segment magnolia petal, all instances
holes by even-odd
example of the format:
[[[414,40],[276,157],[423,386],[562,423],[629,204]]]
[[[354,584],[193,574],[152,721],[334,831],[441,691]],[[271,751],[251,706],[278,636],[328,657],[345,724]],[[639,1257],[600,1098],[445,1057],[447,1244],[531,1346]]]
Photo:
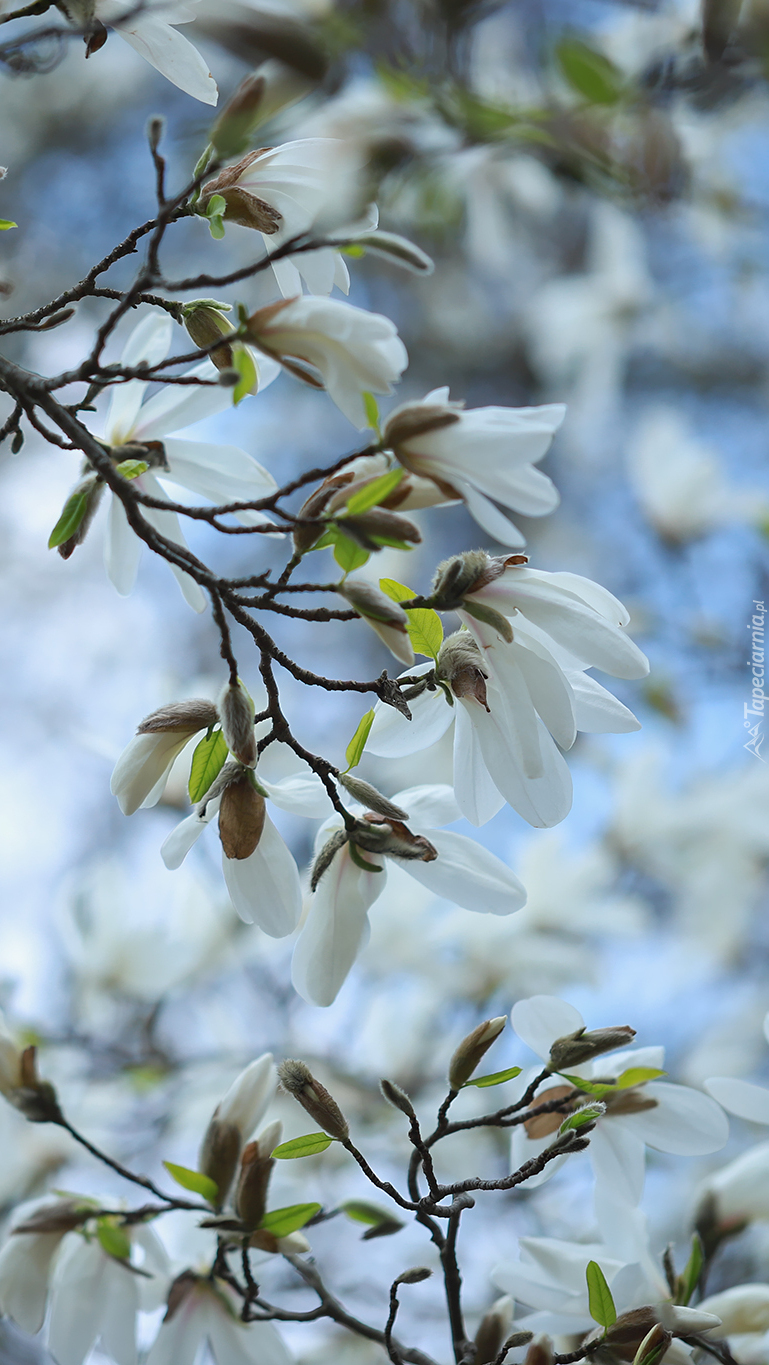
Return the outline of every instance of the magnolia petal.
[[[206,814],[203,818],[195,812],[181,821],[167,837],[160,850],[164,864],[170,870],[176,870],[181,864],[194,844],[218,811],[219,800],[217,799],[208,803]]]
[[[177,514],[145,506],[142,510],[147,521],[167,539],[186,549],[186,541],[182,533]],[[198,614],[206,609],[206,598],[201,588],[192,577],[173,562],[170,567],[179,584],[185,599]],[[146,473],[141,477],[141,490],[154,497],[163,498],[163,490],[153,475]]]
[[[486,495],[475,489],[469,481],[453,477],[452,483],[464,500],[471,515],[478,525],[501,544],[510,547],[523,547],[526,543],[526,539],[518,529],[494,504]]]
[[[269,817],[265,817],[264,826],[259,843],[253,853],[246,859],[230,859],[223,853],[223,865],[225,880],[234,907],[241,918],[247,923],[255,922],[268,936],[276,938],[285,937],[295,929],[301,915],[302,897],[298,870],[292,855]]]
[[[558,664],[544,648],[532,639],[521,642],[521,632],[517,631],[516,638],[510,648],[526,684],[532,703],[553,737],[562,749],[568,749],[574,744],[577,732],[574,698],[568,680]]]
[[[525,1128],[521,1125],[513,1129],[511,1144],[511,1172],[517,1171],[528,1161],[539,1156],[551,1146],[557,1135],[557,1130],[543,1138],[531,1139],[527,1136]],[[526,1180],[525,1188],[531,1190],[549,1181],[566,1159],[564,1155],[550,1161],[542,1171]]]
[[[455,794],[462,813],[467,820],[477,827],[486,823],[505,805],[505,799],[493,782],[484,761],[479,739],[471,719],[469,706],[456,705],[453,759],[453,774]]]
[[[157,308],[143,317],[132,330],[124,346],[121,356],[121,365],[127,368],[133,368],[145,361],[150,366],[159,364],[166,358],[172,342],[174,324],[171,315]]]
[[[461,813],[452,787],[445,784],[427,784],[406,789],[395,794],[392,798],[393,803],[408,812],[409,824],[417,828],[425,827],[431,829],[450,824],[461,818]]]
[[[330,1005],[336,997],[362,946],[367,923],[368,910],[384,889],[385,872],[368,873],[354,865],[345,847],[334,858],[331,865],[324,874],[312,899],[308,915],[295,947],[292,968],[292,977],[296,990],[305,1000],[320,1005]]]
[[[436,894],[471,911],[501,915],[511,914],[525,905],[526,893],[521,883],[501,860],[474,840],[452,832],[430,830],[430,840],[439,856],[431,862],[393,858],[410,876]]]
[[[577,729],[585,733],[630,733],[640,729],[641,725],[633,713],[596,680],[583,671],[567,670],[565,674],[574,696]]]
[[[131,815],[144,804],[149,804],[149,797],[155,794],[155,802],[159,799],[171,768],[176,758],[192,737],[189,733],[164,733],[135,735],[118,759],[111,777],[110,790],[117,798],[122,812],[126,815]]]
[[[100,1315],[101,1343],[105,1352],[113,1358],[117,1365],[137,1365],[136,1325],[139,1302],[139,1279],[117,1262],[105,1256],[106,1263],[103,1275],[104,1292],[100,1299],[101,1311]]]
[[[632,1116],[633,1130],[651,1147],[678,1155],[703,1155],[721,1149],[727,1141],[729,1133],[728,1119],[714,1099],[698,1090],[666,1082],[651,1082],[644,1087],[643,1094],[657,1101],[657,1108],[642,1111]],[[630,1116],[622,1122],[632,1122]]]
[[[408,702],[412,717],[411,722],[393,707],[378,701],[374,709],[374,719],[366,744],[366,750],[374,755],[393,758],[407,756],[430,746],[440,740],[452,723],[454,712],[441,687],[431,691],[427,689]],[[432,661],[426,664],[417,664],[407,675],[413,676],[430,671],[433,667]]]
[[[162,1321],[158,1334],[147,1358],[146,1365],[194,1365],[199,1349],[206,1336],[206,1316],[199,1295],[193,1291],[183,1301],[171,1318]]]
[[[129,525],[123,505],[117,497],[113,495],[110,504],[104,550],[105,565],[108,576],[120,595],[126,596],[130,594],[135,584],[141,552],[142,543]]]
[[[119,35],[141,56],[172,83],[193,97],[209,105],[216,105],[218,97],[218,89],[202,56],[189,40],[161,19],[151,15],[144,15],[132,19],[117,28]]]
[[[207,359],[185,372],[185,377],[192,377],[207,381],[200,385],[184,385],[166,384],[143,405],[133,428],[133,438],[139,440],[162,440],[167,436],[226,410],[232,405],[232,392],[218,383],[219,373],[211,360]]]
[[[269,1323],[241,1324],[235,1316],[212,1308],[208,1322],[208,1337],[217,1365],[293,1365],[292,1360],[276,1329]]]
[[[586,603],[613,624],[624,627],[630,623],[630,615],[622,602],[600,584],[582,575],[566,571],[546,572],[545,577],[557,587],[576,596],[580,600]]]
[[[306,772],[294,773],[274,783],[266,781],[261,771],[261,760],[258,780],[272,802],[280,808],[311,819],[328,817],[331,799],[317,774]]]
[[[769,1124],[769,1089],[735,1078],[715,1077],[705,1080],[704,1084],[707,1091],[723,1108],[741,1118],[762,1124]]]
[[[169,469],[160,472],[160,476],[205,496],[215,503],[235,501],[257,500],[270,494],[277,486],[269,472],[243,450],[233,446],[194,442],[171,438],[164,442]]]
[[[620,1207],[625,1203],[635,1207],[642,1197],[645,1177],[645,1143],[631,1130],[631,1126],[607,1117],[599,1122],[591,1137],[589,1150],[596,1181],[596,1190],[601,1185],[601,1198],[615,1200]]]
[[[576,1008],[557,997],[545,995],[536,995],[515,1003],[511,1013],[512,1026],[522,1041],[544,1060],[548,1059],[552,1045],[557,1039],[571,1034],[585,1026],[583,1018]]]
[[[25,1331],[33,1334],[39,1331],[44,1322],[52,1262],[61,1244],[63,1233],[32,1233],[10,1236],[0,1252],[0,1311],[9,1316]]]
[[[458,704],[467,709],[476,732],[485,764],[492,780],[507,802],[529,823],[536,827],[551,827],[565,818],[571,808],[572,792],[571,776],[566,762],[542,722],[535,716],[541,747],[542,773],[534,778],[526,775],[515,731],[515,722],[510,720],[503,708],[487,714],[479,704],[460,700]]]
[[[55,1273],[51,1316],[48,1338],[51,1351],[60,1365],[82,1365],[99,1335],[106,1307],[111,1307],[109,1291],[115,1286],[107,1283],[108,1259],[98,1242],[87,1243],[82,1238],[73,1238],[65,1245]],[[133,1344],[133,1352],[124,1357],[125,1365],[135,1365],[135,1308],[126,1350]]]

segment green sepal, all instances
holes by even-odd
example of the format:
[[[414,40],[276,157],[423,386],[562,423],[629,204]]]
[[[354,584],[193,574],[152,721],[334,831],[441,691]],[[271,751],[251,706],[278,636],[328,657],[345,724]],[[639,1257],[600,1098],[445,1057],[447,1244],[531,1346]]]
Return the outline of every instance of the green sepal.
[[[354,843],[349,842],[347,846],[351,860],[359,869],[370,873],[380,873],[384,871],[383,867],[371,864],[364,860]]]
[[[116,466],[116,470],[120,475],[128,480],[132,480],[146,472],[150,466],[146,461],[134,459],[128,459],[123,461]]]
[[[125,1229],[108,1216],[97,1219],[96,1232],[97,1238],[103,1250],[111,1257],[118,1260],[129,1260],[131,1252],[131,1241]]]
[[[368,424],[378,435],[380,431],[378,405],[373,394],[365,391],[362,395],[365,413]]]
[[[513,629],[507,618],[494,609],[484,604],[464,598],[462,602],[462,609],[475,619],[494,628],[502,639],[509,643],[513,641]]]
[[[258,381],[258,371],[252,355],[245,346],[233,346],[232,351],[232,364],[240,376],[239,382],[233,387],[233,405],[239,404],[241,400],[253,391]]]
[[[702,1240],[697,1232],[693,1235],[690,1255],[683,1272],[678,1278],[678,1282],[675,1302],[687,1307],[698,1285],[704,1262],[704,1250]]]
[[[0,231],[10,230],[8,229],[16,228],[18,224],[10,220],[0,219]]]

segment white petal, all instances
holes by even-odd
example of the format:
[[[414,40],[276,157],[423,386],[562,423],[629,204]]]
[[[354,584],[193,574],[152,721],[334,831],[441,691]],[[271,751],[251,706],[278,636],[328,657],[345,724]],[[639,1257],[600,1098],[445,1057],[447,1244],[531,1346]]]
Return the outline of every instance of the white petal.
[[[130,527],[122,504],[118,498],[113,495],[110,504],[104,550],[105,564],[108,576],[118,592],[124,596],[130,594],[135,584],[142,547],[142,543]]]
[[[134,380],[112,386],[110,402],[105,423],[105,439],[110,445],[119,446],[133,438],[135,425],[139,416],[144,395],[149,381],[141,380]]]
[[[515,1003],[511,1013],[511,1021],[516,1033],[532,1050],[544,1060],[548,1059],[553,1042],[559,1038],[567,1036],[584,1027],[584,1020],[577,1009],[559,998],[546,995],[536,995]]]
[[[185,818],[167,837],[160,850],[165,866],[170,870],[176,870],[184,860],[188,853],[218,810],[219,801],[211,801],[208,805],[205,817],[201,818],[196,812]]]
[[[0,1253],[0,1311],[14,1319],[24,1331],[34,1334],[40,1330],[44,1320],[52,1262],[62,1242],[62,1233],[11,1235]]]
[[[196,377],[210,382],[203,385],[166,385],[152,396],[142,407],[135,425],[133,433],[136,439],[149,440],[160,440],[199,421],[227,410],[232,404],[232,392],[218,383],[218,372],[211,359],[206,359],[185,372],[185,377]]]
[[[373,724],[366,743],[366,750],[377,756],[396,758],[406,756],[431,746],[440,739],[452,723],[454,712],[441,687],[432,691],[426,690],[408,702],[413,717],[410,721],[393,707],[380,702],[376,704]],[[432,661],[426,664],[418,664],[408,672],[409,677],[429,671],[434,667]]]
[[[700,1155],[720,1150],[728,1139],[729,1127],[727,1117],[715,1100],[692,1088],[669,1083],[651,1082],[644,1087],[643,1094],[658,1101],[657,1107],[632,1116],[633,1128],[648,1145],[663,1151],[679,1155]]]
[[[468,910],[506,916],[525,905],[526,893],[521,883],[501,860],[470,838],[449,831],[430,831],[430,841],[438,851],[438,857],[431,862],[393,858],[405,871],[436,894]]]
[[[82,1365],[95,1341],[99,1331],[104,1301],[104,1274],[107,1258],[98,1243],[87,1243],[79,1237],[66,1242],[55,1276],[52,1308],[48,1339],[50,1348],[60,1365]]]
[[[204,1336],[206,1320],[199,1294],[191,1293],[185,1299],[171,1318],[161,1324],[158,1335],[147,1357],[146,1365],[195,1365],[195,1360]]]
[[[238,1323],[237,1319],[214,1309],[209,1316],[208,1335],[217,1365],[293,1365],[291,1358],[276,1329],[269,1323],[254,1323],[247,1326]]]
[[[145,315],[131,331],[121,354],[121,365],[127,368],[133,368],[143,361],[150,365],[160,364],[165,358],[171,346],[174,324],[172,318],[167,312],[157,309]]]
[[[462,816],[452,787],[445,784],[431,784],[416,786],[396,793],[392,798],[393,802],[408,812],[410,825],[418,829],[422,827],[433,829],[452,823]]]
[[[569,682],[558,664],[545,648],[532,638],[522,639],[523,632],[518,631],[510,649],[523,676],[533,704],[551,734],[562,749],[569,749],[574,742],[577,734],[574,698]],[[499,657],[499,651],[495,656],[495,672]]]
[[[455,723],[453,757],[453,776],[455,793],[462,813],[466,819],[476,826],[481,826],[496,815],[505,803],[505,798],[494,784],[484,761],[479,739],[467,706],[455,705]]]
[[[136,1318],[138,1307],[138,1288],[139,1278],[118,1262],[107,1259],[103,1280],[104,1290],[101,1300],[101,1341],[105,1352],[113,1357],[117,1365],[136,1365],[137,1360],[136,1337]]]
[[[172,83],[193,97],[209,105],[216,105],[218,97],[218,89],[201,54],[183,35],[159,18],[148,15],[135,18],[117,30],[121,37],[135,49],[139,54]]]
[[[534,827],[551,827],[565,818],[571,808],[572,792],[571,776],[566,762],[542,722],[537,718],[543,772],[537,777],[527,777],[516,730],[516,720],[510,718],[494,689],[487,688],[493,710],[488,715],[479,704],[460,700],[458,704],[467,708],[476,732],[485,764],[494,784],[511,806]]]
[[[215,503],[256,500],[269,495],[277,486],[271,475],[258,462],[245,452],[234,446],[209,444],[168,438],[164,443],[169,469],[159,472],[160,476],[211,499]]]
[[[574,694],[577,729],[585,733],[628,733],[639,730],[641,726],[634,714],[597,681],[583,671],[566,670],[566,676]]]
[[[591,1137],[589,1151],[596,1179],[596,1188],[601,1185],[601,1197],[608,1200],[615,1200],[620,1206],[624,1204],[636,1206],[642,1197],[645,1177],[645,1147],[643,1141],[631,1131],[630,1126],[607,1117],[600,1121]]]
[[[274,783],[267,782],[261,773],[261,759],[258,780],[272,802],[280,808],[308,818],[325,818],[329,815],[330,798],[320,779],[316,774],[308,772],[300,772],[292,774]]]
[[[475,488],[468,481],[454,478],[451,483],[461,494],[470,513],[478,525],[501,544],[507,547],[523,547],[526,543],[525,538],[515,525],[482,493]]]
[[[735,1078],[715,1077],[706,1080],[704,1084],[707,1091],[723,1108],[741,1118],[762,1124],[769,1124],[769,1089]]]
[[[304,999],[319,1005],[330,1005],[336,997],[360,950],[367,925],[368,910],[384,889],[386,872],[367,873],[352,863],[348,850],[344,848],[336,854],[331,865],[324,874],[312,899],[308,916],[296,945],[293,958],[292,975],[295,988]]]
[[[147,522],[167,539],[180,546],[187,548],[185,539],[181,531],[177,514],[144,506],[142,510]],[[171,562],[170,567],[179,584],[185,599],[198,614],[206,609],[206,598],[201,588],[190,575]],[[153,475],[146,473],[140,477],[142,490],[152,497],[163,498],[163,490]]]
[[[111,777],[110,790],[117,798],[121,809],[125,815],[131,815],[144,804],[148,804],[149,796],[155,794],[155,802],[159,799],[175,759],[192,737],[188,734],[168,733],[135,735],[118,759]]]
[[[269,817],[265,817],[264,828],[258,845],[249,858],[236,860],[223,855],[224,876],[233,905],[240,917],[247,923],[256,922],[265,933],[274,938],[285,937],[295,929],[301,913],[302,897],[299,876],[295,861]]]

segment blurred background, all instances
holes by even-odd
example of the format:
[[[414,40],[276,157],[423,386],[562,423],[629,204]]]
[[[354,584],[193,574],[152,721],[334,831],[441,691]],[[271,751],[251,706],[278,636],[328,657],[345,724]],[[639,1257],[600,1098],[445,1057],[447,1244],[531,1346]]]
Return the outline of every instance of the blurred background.
[[[581,736],[569,758],[575,781],[574,811],[555,831],[534,831],[507,807],[476,836],[512,865],[530,892],[526,909],[507,920],[467,914],[394,874],[371,913],[372,940],[331,1009],[308,1007],[290,988],[290,945],[237,922],[223,887],[216,835],[202,839],[179,872],[166,872],[158,847],[187,808],[181,768],[161,805],[125,821],[108,789],[112,765],[144,714],[174,697],[217,694],[222,678],[213,623],[190,612],[166,567],[144,555],[134,595],[119,599],[103,573],[103,514],[66,564],[45,545],[78,470],[76,457],[31,438],[16,457],[2,446],[0,538],[3,755],[0,759],[0,999],[11,1023],[41,1054],[74,1123],[136,1169],[157,1172],[161,1158],[192,1166],[206,1118],[241,1066],[266,1049],[307,1060],[353,1117],[360,1143],[390,1174],[402,1169],[403,1121],[377,1097],[382,1074],[407,1087],[422,1107],[441,1099],[448,1054],[473,1025],[535,992],[564,995],[595,1025],[633,1023],[640,1045],[666,1043],[670,1077],[697,1086],[709,1075],[767,1076],[769,787],[760,716],[749,717],[751,618],[767,595],[769,356],[769,10],[762,0],[708,4],[664,3],[462,0],[236,5],[202,1],[185,33],[204,54],[225,98],[263,58],[289,59],[308,94],[259,134],[264,145],[317,134],[354,139],[373,170],[382,225],[413,238],[437,263],[429,279],[403,274],[372,257],[351,261],[351,302],[394,318],[411,359],[396,402],[445,384],[470,406],[568,402],[568,417],[544,466],[561,491],[562,507],[543,521],[521,520],[535,566],[588,574],[625,600],[652,671],[645,684],[610,683],[644,723],[638,736]],[[1,215],[19,223],[0,240],[4,316],[47,302],[154,211],[154,178],[144,130],[150,115],[165,115],[169,186],[182,187],[206,142],[212,112],[166,82],[115,34],[85,63],[80,39],[7,45],[51,16],[0,29]],[[283,374],[268,390],[189,434],[243,446],[281,481],[359,448],[360,437],[326,398]],[[466,1275],[471,1320],[495,1297],[488,1274],[524,1231],[582,1238],[593,1233],[589,1167],[580,1156],[538,1194],[483,1207]],[[6,1105],[1,1111],[0,1203],[6,1210],[49,1187],[131,1194],[52,1129],[30,1127]],[[312,1245],[336,1290],[372,1320],[383,1317],[385,1286],[400,1270],[433,1254],[416,1229],[359,1246],[360,1228],[339,1218],[312,1231]],[[764,1133],[735,1118],[727,1154],[693,1160],[650,1154],[646,1202],[655,1250],[688,1226],[699,1180]],[[278,643],[316,671],[370,678],[393,662],[364,624],[321,625],[275,620]],[[487,541],[461,507],[415,514],[425,539],[408,557],[386,549],[366,569],[425,591],[438,558]],[[283,673],[285,707],[300,741],[338,763],[367,703],[303,690]],[[46,334],[8,337],[5,354],[47,375],[79,362],[105,307],[84,301],[68,324]],[[164,262],[171,275],[253,260],[253,233],[233,225],[217,244],[199,219],[168,233]],[[366,1196],[367,1189],[334,1150],[277,1172],[275,1202]],[[190,547],[220,571],[239,575],[284,562],[284,546],[223,537],[191,522]],[[376,1356],[379,1351],[316,1324],[287,1336],[301,1360]],[[729,1282],[769,1273],[769,1233],[756,1223],[728,1246]],[[490,1132],[446,1150],[447,1170],[505,1172],[505,1146]],[[441,1296],[427,1284],[404,1305],[402,1337],[435,1346]],[[423,780],[426,757],[365,761],[359,771],[390,794]],[[209,1247],[181,1214],[165,1234],[180,1269]],[[277,811],[276,820],[306,868],[315,829]],[[220,296],[252,307],[278,296],[267,274]],[[495,1046],[497,1067],[531,1060],[512,1035]],[[236,640],[242,676],[256,686],[258,664],[245,639]],[[293,1302],[290,1271],[269,1266],[274,1292]],[[307,1128],[300,1109],[278,1103],[289,1136]],[[450,750],[437,746],[431,770],[450,780]],[[138,258],[115,269],[109,283],[127,283]],[[133,320],[117,334],[106,359],[116,360]]]

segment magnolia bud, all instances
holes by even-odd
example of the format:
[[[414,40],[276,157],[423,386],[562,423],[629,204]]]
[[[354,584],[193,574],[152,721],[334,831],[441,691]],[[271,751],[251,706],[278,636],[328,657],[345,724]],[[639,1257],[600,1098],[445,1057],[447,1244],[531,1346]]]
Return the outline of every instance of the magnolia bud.
[[[661,1323],[656,1323],[643,1339],[638,1347],[634,1359],[634,1365],[658,1365],[666,1353],[671,1341],[671,1334],[665,1330]]]
[[[313,1076],[309,1069],[303,1062],[296,1060],[286,1060],[278,1068],[278,1075],[285,1090],[295,1098],[328,1135],[341,1141],[346,1141],[349,1137],[349,1126],[336,1102],[326,1089]]]
[[[245,860],[257,849],[263,830],[266,814],[264,797],[254,789],[250,779],[250,770],[241,769],[242,777],[229,782],[222,795],[219,813],[219,832],[223,850],[226,857],[233,860]]]
[[[158,709],[143,719],[137,729],[137,734],[197,732],[202,729],[208,729],[216,723],[218,716],[215,705],[206,699],[193,699],[188,701],[172,703]]]
[[[629,1026],[617,1026],[588,1032],[582,1027],[571,1034],[555,1040],[551,1048],[548,1064],[548,1070],[560,1072],[581,1064],[599,1055],[629,1045],[637,1032]]]
[[[348,773],[341,773],[338,779],[339,783],[362,805],[387,819],[402,822],[408,820],[408,814],[383,796],[369,783]]]
[[[480,586],[480,581],[487,581],[486,576],[493,561],[486,551],[476,550],[465,552],[442,562],[437,567],[433,581],[433,593],[435,598],[439,600],[443,609],[456,609],[460,604],[465,594]]]
[[[490,1365],[496,1358],[509,1332],[512,1320],[513,1301],[510,1296],[503,1296],[498,1299],[482,1319],[475,1336],[475,1365]]]
[[[542,1333],[533,1339],[526,1355],[524,1365],[553,1365],[554,1357],[554,1347],[551,1338]]]
[[[483,658],[480,650],[473,638],[467,630],[461,630],[447,637],[441,646],[437,661],[437,676],[449,683],[455,696],[460,698],[471,697],[488,711],[486,684],[488,674],[483,667]]]
[[[246,150],[250,136],[259,121],[259,112],[264,94],[266,82],[264,76],[254,73],[245,78],[220,112],[209,134],[211,144],[222,160],[241,155]]]
[[[454,1053],[450,1063],[448,1077],[450,1087],[454,1091],[458,1091],[472,1075],[485,1053],[505,1027],[506,1017],[500,1016],[483,1022],[464,1038]]]
[[[311,891],[315,891],[322,877],[330,866],[337,852],[344,847],[347,842],[347,835],[345,830],[336,830],[323,846],[315,859],[310,876],[310,885]]]
[[[163,1321],[168,1322],[176,1313],[196,1287],[201,1278],[190,1270],[185,1270],[172,1282],[167,1298],[167,1308]]]
[[[432,1269],[425,1267],[416,1267],[405,1271],[396,1277],[395,1284],[415,1284],[424,1281],[432,1276]]]
[[[229,305],[218,303],[214,300],[202,299],[189,301],[182,309],[185,328],[196,347],[206,351],[223,337],[234,333],[235,329],[225,316],[223,310],[229,309]],[[216,345],[214,350],[210,351],[209,357],[218,370],[226,373],[233,365],[233,351],[231,345]]]
[[[240,1174],[234,1201],[235,1212],[245,1227],[250,1231],[259,1227],[265,1212],[269,1182],[275,1162],[269,1155],[264,1155],[259,1142],[255,1141],[246,1145],[242,1153]]]
[[[254,705],[241,682],[226,684],[219,697],[217,705],[223,734],[229,750],[241,763],[248,767],[254,767],[256,760],[256,742],[254,730]]]
[[[38,325],[37,330],[42,331],[51,330],[63,324],[75,315],[75,307],[67,307],[49,315],[45,320]]]
[[[249,153],[234,165],[226,168],[203,186],[198,204],[203,213],[214,195],[220,195],[225,201],[224,219],[257,230],[266,235],[272,235],[279,230],[283,222],[281,213],[267,202],[238,184],[239,178],[262,153],[263,148]]]
[[[413,834],[405,824],[392,820],[385,821],[382,817],[367,814],[362,821],[357,821],[354,827],[348,834],[349,842],[369,853],[389,854],[404,859],[432,862],[438,856],[435,847],[423,836]]]
[[[299,519],[313,520],[321,518],[329,503],[341,484],[348,484],[354,476],[349,472],[344,477],[338,476],[325,482],[305,500],[297,515]],[[303,554],[310,550],[323,533],[324,528],[322,524],[312,525],[299,525],[295,526],[293,533],[293,545],[297,554]]]
[[[82,544],[89,529],[99,505],[104,488],[103,480],[95,474],[88,474],[74,488],[67,501],[67,506],[72,504],[73,499],[84,496],[86,500],[85,509],[75,530],[68,539],[56,547],[59,554],[65,560],[69,558],[77,547]]]
[[[336,589],[372,627],[395,656],[409,667],[414,661],[414,653],[408,634],[408,618],[405,611],[376,587],[364,579],[348,579]]]
[[[639,1346],[658,1322],[654,1307],[647,1305],[621,1313],[606,1331],[604,1341],[624,1359],[632,1360]]]
[[[35,1046],[24,1048],[19,1057],[19,1083],[5,1095],[10,1101],[24,1116],[30,1122],[50,1122],[64,1124],[64,1117],[61,1111],[55,1089],[50,1083],[40,1079],[37,1073],[36,1055],[37,1051]]]
[[[402,516],[378,507],[374,507],[363,513],[339,518],[337,524],[340,530],[364,549],[370,552],[377,551],[386,545],[406,543],[421,544],[422,537],[419,528],[411,521]]]
[[[221,1121],[215,1111],[204,1136],[198,1160],[198,1170],[216,1183],[218,1193],[215,1206],[221,1208],[225,1201],[234,1177],[240,1155],[242,1143],[242,1135],[237,1125]]]
[[[221,1208],[229,1191],[243,1145],[261,1118],[274,1093],[275,1085],[275,1071],[271,1054],[263,1054],[242,1071],[214,1111],[203,1139],[198,1160],[198,1169],[216,1183],[218,1190],[217,1206]]]
[[[416,1119],[416,1112],[410,1099],[406,1093],[392,1081],[383,1078],[380,1082],[380,1089],[385,1099],[411,1119]]]

